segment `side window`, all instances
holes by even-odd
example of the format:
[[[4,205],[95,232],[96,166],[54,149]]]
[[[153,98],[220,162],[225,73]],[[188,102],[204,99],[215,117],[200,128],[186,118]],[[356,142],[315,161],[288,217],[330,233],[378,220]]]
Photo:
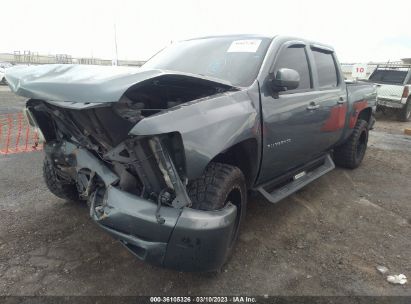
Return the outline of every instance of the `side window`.
[[[282,50],[279,56],[276,61],[275,68],[275,72],[282,68],[287,68],[296,70],[300,76],[300,82],[298,88],[292,91],[306,90],[311,88],[311,80],[309,68],[305,48],[301,46],[292,46]]]
[[[334,59],[332,53],[324,52],[317,50],[312,50],[316,67],[318,77],[319,87],[322,88],[334,88],[338,86],[338,81],[337,72]]]

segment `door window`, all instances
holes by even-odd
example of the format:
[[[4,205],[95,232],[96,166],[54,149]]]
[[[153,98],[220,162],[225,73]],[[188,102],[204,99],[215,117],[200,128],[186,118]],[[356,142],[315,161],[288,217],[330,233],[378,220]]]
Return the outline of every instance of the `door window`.
[[[323,52],[319,50],[314,50],[312,51],[314,58],[318,77],[319,87],[320,89],[329,88],[334,88],[338,86],[338,80],[336,67],[334,59],[332,53],[327,52]]]
[[[311,81],[310,72],[305,49],[303,46],[291,46],[281,51],[279,56],[276,62],[275,68],[275,72],[282,68],[286,68],[295,70],[299,73],[300,77],[300,81],[299,86],[295,89],[286,92],[299,91],[306,90],[312,88]]]
[[[379,83],[379,82],[383,83],[392,84],[403,84],[407,75],[407,71],[400,70],[386,69],[377,69],[379,70],[375,70],[369,78],[370,81]]]

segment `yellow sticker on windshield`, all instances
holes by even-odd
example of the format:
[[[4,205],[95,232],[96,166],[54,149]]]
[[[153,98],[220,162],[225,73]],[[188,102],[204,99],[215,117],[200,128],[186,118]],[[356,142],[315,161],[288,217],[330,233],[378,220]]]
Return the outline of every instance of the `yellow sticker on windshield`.
[[[257,39],[250,39],[248,40],[239,40],[233,41],[227,51],[228,52],[256,52],[261,42],[261,40]]]

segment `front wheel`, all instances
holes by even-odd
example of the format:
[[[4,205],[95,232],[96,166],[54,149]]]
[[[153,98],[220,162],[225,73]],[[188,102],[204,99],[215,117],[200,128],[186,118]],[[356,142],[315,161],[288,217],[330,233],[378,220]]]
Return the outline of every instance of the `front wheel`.
[[[366,121],[359,119],[357,122],[351,135],[344,144],[334,149],[334,162],[339,166],[352,169],[357,168],[361,163],[365,155],[366,150],[368,141],[368,132],[369,134],[368,124]]]
[[[187,186],[187,190],[192,202],[192,208],[196,209],[209,211],[222,209],[227,205],[231,203],[237,207],[237,215],[234,228],[228,246],[228,250],[227,259],[231,254],[239,233],[241,223],[244,219],[247,199],[247,195],[245,179],[241,170],[234,166],[215,162],[211,162],[207,167],[203,175],[196,179],[191,181]]]
[[[63,199],[71,201],[75,201],[79,200],[79,195],[76,186],[73,181],[66,177],[62,171],[55,167],[49,159],[46,156],[43,163],[43,176],[48,189],[56,196]]]

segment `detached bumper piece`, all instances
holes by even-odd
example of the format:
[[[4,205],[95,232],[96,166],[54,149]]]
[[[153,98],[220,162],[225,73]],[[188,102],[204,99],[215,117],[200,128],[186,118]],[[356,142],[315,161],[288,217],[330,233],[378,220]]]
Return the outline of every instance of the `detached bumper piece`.
[[[159,223],[156,217],[157,204],[112,187],[108,187],[105,193],[101,203],[92,203],[90,211],[91,216],[98,225],[118,240],[137,257],[152,264],[183,271],[212,271],[221,268],[227,256],[236,217],[236,207],[230,204],[223,209],[216,211],[204,211],[185,208],[180,209],[162,206],[159,212],[165,222]]]

